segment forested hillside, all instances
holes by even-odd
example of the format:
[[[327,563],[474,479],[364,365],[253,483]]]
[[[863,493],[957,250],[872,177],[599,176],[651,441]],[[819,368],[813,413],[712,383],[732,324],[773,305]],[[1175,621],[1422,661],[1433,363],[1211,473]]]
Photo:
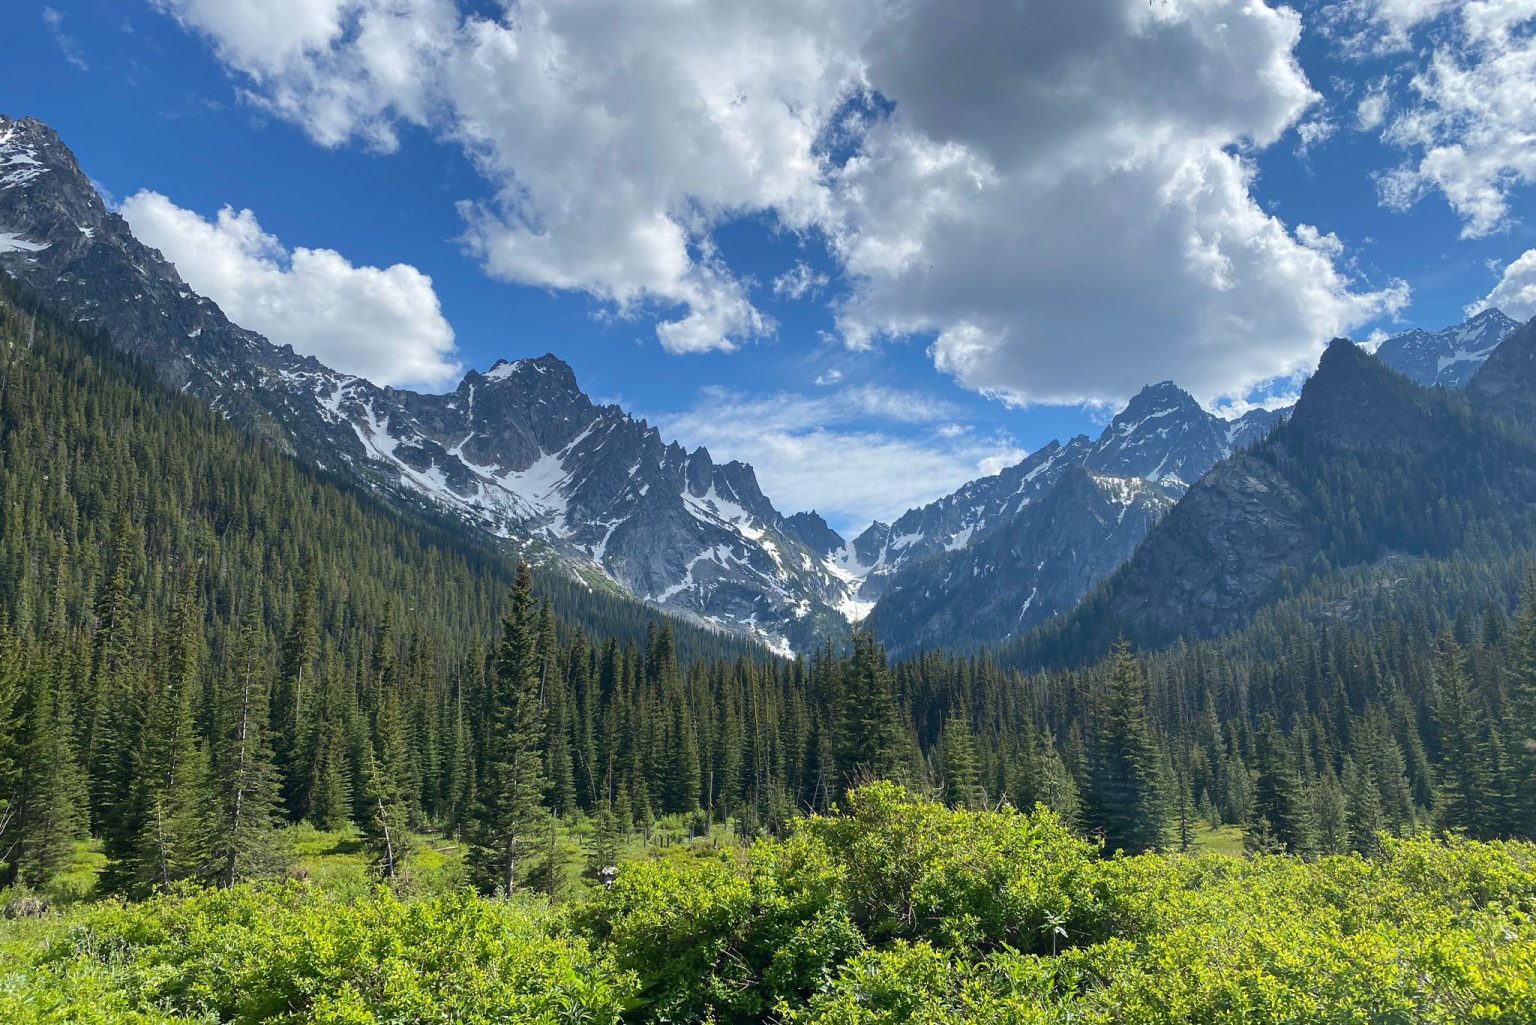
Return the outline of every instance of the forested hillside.
[[[1042,803],[1113,850],[1189,845],[1197,831],[1236,827],[1251,848],[1313,853],[1375,849],[1378,835],[1444,827],[1488,837],[1536,833],[1530,722],[1536,722],[1536,595],[1510,620],[1520,563],[1503,556],[1408,564],[1366,604],[1359,579],[1333,599],[1309,592],[1228,639],[1138,658],[1127,650],[1081,670],[1026,676],[990,658],[931,654],[891,666],[872,639],[798,663],[734,654],[697,634],[681,659],[675,629],[569,585],[514,576],[496,552],[463,547],[431,524],[408,521],[250,441],[107,350],[10,300],[5,307],[4,629],[0,660],[5,879],[42,884],[88,834],[105,847],[105,887],[137,894],[182,877],[227,884],[283,870],[274,837],[283,823],[361,827],[386,875],[422,830],[461,837],[484,890],[516,888],[541,868],[527,848],[554,820],[593,817],[615,834],[646,828],[659,814],[697,815],[696,832],[727,821],[741,834],[780,830],[798,813],[827,810],[859,780],[892,776],[963,806]]]
[[[351,816],[361,793],[375,700],[384,681],[397,691],[399,727],[411,736],[412,803],[449,822],[465,792],[466,731],[480,729],[473,700],[494,657],[495,629],[513,583],[514,564],[500,552],[462,540],[445,525],[404,517],[351,488],[331,482],[230,427],[195,400],[172,393],[100,340],[60,326],[9,288],[0,304],[0,430],[0,710],[1,857],[7,878],[43,878],[87,830],[108,839],[111,853],[132,860],[157,795],[149,793],[155,773],[190,757],[222,774],[220,746],[250,740],[253,723],[266,732],[285,815]],[[660,628],[684,660],[768,657],[739,640],[667,623],[656,612],[551,573],[539,577],[539,593],[560,609],[540,613],[547,644],[585,648],[590,631],[605,639],[591,657],[610,682],[639,672],[642,645]],[[208,780],[198,779],[185,800],[208,798]],[[251,710],[270,705],[267,722]]]

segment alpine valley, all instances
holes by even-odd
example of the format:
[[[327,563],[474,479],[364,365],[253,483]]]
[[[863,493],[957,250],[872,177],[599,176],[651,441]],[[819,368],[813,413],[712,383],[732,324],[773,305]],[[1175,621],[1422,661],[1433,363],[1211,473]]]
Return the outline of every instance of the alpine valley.
[[[845,540],[812,511],[786,515],[762,492],[750,464],[716,461],[704,447],[689,451],[617,406],[596,404],[582,391],[570,367],[553,354],[498,362],[483,372],[472,371],[447,395],[401,390],[342,373],[230,322],[215,303],[189,289],[170,262],[135,238],[124,219],[107,208],[63,141],[42,121],[0,117],[0,265],[51,308],[109,335],[114,344],[248,432],[356,481],[404,507],[435,510],[591,587],[616,589],[688,621],[750,637],[785,655],[846,638],[851,625],[863,622],[897,653],[938,646],[964,650],[1005,643],[1070,610],[1133,555],[1155,525],[1219,463],[1264,441],[1289,411],[1256,409],[1230,421],[1213,415],[1171,381],[1148,385],[1093,439],[1083,435],[1047,445],[1013,466]],[[1463,387],[1516,324],[1491,309],[1439,333],[1415,330],[1383,342],[1379,360],[1424,386]]]

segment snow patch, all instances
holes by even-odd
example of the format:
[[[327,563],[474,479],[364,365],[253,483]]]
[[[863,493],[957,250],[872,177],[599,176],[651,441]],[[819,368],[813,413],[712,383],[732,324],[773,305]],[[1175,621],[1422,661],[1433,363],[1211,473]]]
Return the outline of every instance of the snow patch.
[[[11,251],[30,252],[38,252],[48,248],[50,244],[46,242],[32,242],[12,233],[0,231],[0,253]]]

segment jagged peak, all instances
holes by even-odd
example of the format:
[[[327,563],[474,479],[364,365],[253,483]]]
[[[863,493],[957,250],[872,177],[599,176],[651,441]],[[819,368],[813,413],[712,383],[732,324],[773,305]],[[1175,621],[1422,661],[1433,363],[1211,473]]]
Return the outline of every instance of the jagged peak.
[[[1128,403],[1120,415],[1124,416],[1142,407],[1166,408],[1172,406],[1200,408],[1199,404],[1191,394],[1170,380],[1145,385]]]
[[[0,146],[14,144],[18,136],[39,138],[49,141],[58,141],[58,135],[47,123],[29,116],[14,118],[0,113]]]
[[[1490,321],[1517,323],[1496,306],[1487,306],[1469,318],[1467,323],[1479,323]]]
[[[550,353],[539,357],[514,360],[497,359],[486,372],[471,371],[464,379],[464,384],[480,381],[494,384],[505,381],[514,380],[538,386],[542,378],[567,391],[580,391],[573,369],[567,363]]]
[[[1347,337],[1334,337],[1326,347],[1320,359],[1318,369],[1315,376],[1330,372],[1337,373],[1339,367],[1354,366],[1381,365],[1376,358]]]
[[[1421,441],[1427,392],[1348,339],[1336,338],[1325,348],[1316,371],[1305,384],[1289,422],[1299,432],[1322,442],[1352,448],[1413,446]]]

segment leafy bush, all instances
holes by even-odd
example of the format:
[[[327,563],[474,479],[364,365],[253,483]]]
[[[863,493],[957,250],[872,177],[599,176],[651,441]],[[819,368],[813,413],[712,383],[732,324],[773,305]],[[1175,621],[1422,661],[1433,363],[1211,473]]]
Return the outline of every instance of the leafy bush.
[[[1282,856],[1252,858],[1146,856],[1104,863],[1106,898],[1119,912],[1116,937],[1050,957],[999,949],[976,961],[925,945],[898,945],[866,952],[845,965],[835,981],[793,1016],[802,1025],[863,1025],[904,1022],[1002,1025],[1006,1023],[1153,1023],[1427,1025],[1475,1022],[1531,1023],[1536,1017],[1536,850],[1526,844],[1483,844],[1423,839],[1392,841],[1378,860],[1339,856],[1312,864]]]
[[[1337,856],[1310,862],[1289,856],[1149,855],[1105,860],[1048,814],[954,812],[888,785],[856,790],[840,815],[803,821],[787,839],[726,852],[690,849],[624,865],[614,885],[561,912],[542,900],[488,901],[464,893],[407,900],[378,889],[355,896],[303,885],[164,896],[138,906],[113,903],[0,921],[0,1021],[8,1023],[255,1023],[493,1022],[524,1023],[774,1022],[789,1025],[1303,1025],[1536,1024],[1536,845],[1422,837],[1387,841],[1377,857]]]
[[[189,1021],[361,1023],[421,1021],[458,1022],[615,1022],[633,986],[578,939],[552,935],[553,918],[541,906],[479,900],[465,893],[406,904],[382,889],[360,900],[342,901],[303,885],[264,890],[247,888],[157,898],[140,905],[105,904],[87,914],[41,957],[26,988],[0,987],[0,1021]]]
[[[579,927],[610,950],[618,965],[638,973],[647,1010],[655,1020],[756,1020],[778,1007],[800,1002],[824,982],[836,964],[864,946],[864,940],[846,912],[831,863],[801,864],[793,874],[781,874],[776,845],[764,843],[747,852],[650,860],[625,866],[612,888],[594,897],[574,915]]]
[[[895,939],[926,940],[938,946],[982,951],[1004,945],[1020,950],[1049,952],[1093,936],[1106,917],[1097,848],[1072,834],[1053,813],[1042,807],[1029,816],[1010,810],[987,812],[951,810],[885,782],[851,792],[844,815],[806,819],[779,852],[781,871],[792,877],[806,864],[829,863],[838,867],[840,895],[866,937],[875,944]]]

